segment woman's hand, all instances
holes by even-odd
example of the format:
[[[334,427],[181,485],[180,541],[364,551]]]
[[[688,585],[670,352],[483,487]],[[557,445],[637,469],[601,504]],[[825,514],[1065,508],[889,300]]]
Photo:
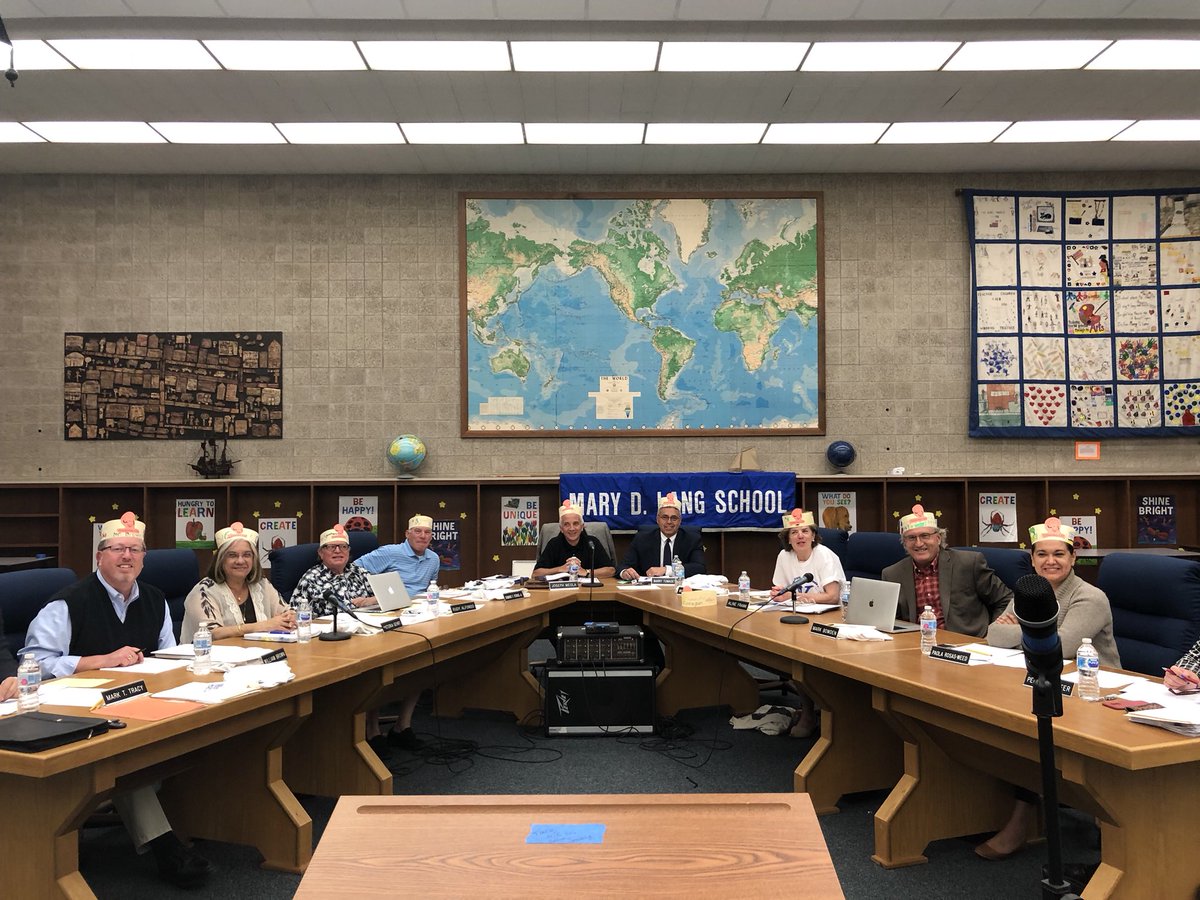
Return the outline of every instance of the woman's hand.
[[[1010,612],[1005,612],[994,621],[994,624],[1011,625],[1017,625],[1020,623],[1014,613]]]
[[[1178,666],[1172,666],[1164,671],[1164,683],[1170,690],[1185,690],[1189,691],[1200,689],[1200,675],[1188,669]]]
[[[291,610],[287,610],[269,619],[262,623],[262,630],[269,631],[292,631],[296,629],[296,621],[295,612]]]

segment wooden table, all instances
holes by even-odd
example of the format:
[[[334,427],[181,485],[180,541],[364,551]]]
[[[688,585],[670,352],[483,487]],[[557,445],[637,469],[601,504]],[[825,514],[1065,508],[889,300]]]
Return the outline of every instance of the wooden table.
[[[801,794],[696,794],[692,795],[603,795],[344,797],[338,802],[296,898],[392,897],[399,893],[428,898],[524,898],[548,894],[584,898],[639,897],[670,898],[712,898],[790,896],[839,899],[843,896],[809,798]],[[526,842],[535,833],[543,839],[590,840],[583,843]]]

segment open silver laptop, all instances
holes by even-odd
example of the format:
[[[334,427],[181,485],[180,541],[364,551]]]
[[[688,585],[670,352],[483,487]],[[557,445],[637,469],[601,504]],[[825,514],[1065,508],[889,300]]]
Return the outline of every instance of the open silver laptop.
[[[896,619],[900,584],[861,577],[854,577],[851,583],[851,592],[846,614],[846,622],[850,624],[872,626],[881,632],[892,633],[915,631],[919,630],[919,625]]]
[[[398,572],[388,572],[380,574],[369,574],[367,577],[381,611],[394,611],[404,609],[412,604],[412,600]]]

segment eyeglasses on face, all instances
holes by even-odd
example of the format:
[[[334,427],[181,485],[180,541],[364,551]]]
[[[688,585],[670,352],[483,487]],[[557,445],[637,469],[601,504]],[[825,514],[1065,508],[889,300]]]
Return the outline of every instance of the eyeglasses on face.
[[[914,534],[907,534],[903,536],[904,543],[908,544],[927,543],[937,538],[937,531],[932,533]]]
[[[667,523],[677,523],[681,521],[681,517],[677,515],[658,514],[658,520]]]
[[[146,553],[145,548],[139,547],[120,546],[110,545],[102,549],[116,555],[120,555],[127,553],[136,556]]]

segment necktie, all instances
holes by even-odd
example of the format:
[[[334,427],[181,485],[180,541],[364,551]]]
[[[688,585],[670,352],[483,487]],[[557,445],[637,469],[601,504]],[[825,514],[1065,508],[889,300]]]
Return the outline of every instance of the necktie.
[[[670,572],[673,558],[671,542],[671,539],[667,538],[663,546],[662,557],[662,566]]]

